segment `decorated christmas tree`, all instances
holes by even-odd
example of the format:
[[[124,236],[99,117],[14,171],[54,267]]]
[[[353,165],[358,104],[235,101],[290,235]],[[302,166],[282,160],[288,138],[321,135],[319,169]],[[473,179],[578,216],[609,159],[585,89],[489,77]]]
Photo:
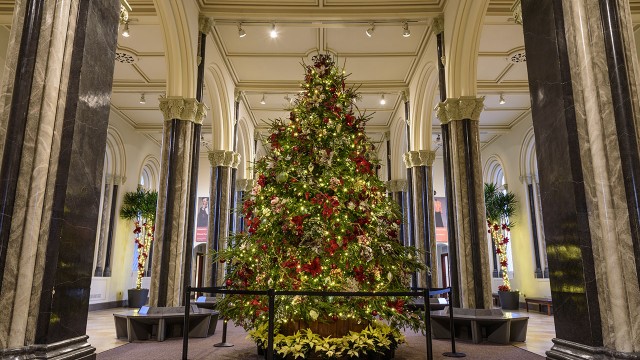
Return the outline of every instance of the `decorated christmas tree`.
[[[365,133],[366,115],[359,114],[355,105],[357,95],[354,88],[345,86],[346,75],[328,54],[313,56],[313,65],[305,65],[305,79],[288,118],[275,120],[271,123],[268,154],[255,163],[257,181],[253,189],[245,196],[241,210],[246,224],[246,231],[230,237],[227,249],[216,255],[216,260],[227,266],[226,286],[233,289],[264,290],[347,291],[407,291],[410,274],[423,269],[415,249],[404,247],[399,240],[400,215],[397,206],[386,195],[384,185],[376,176],[377,159],[374,145]],[[298,324],[333,323],[346,320],[366,326],[383,320],[393,328],[408,326],[415,329],[420,326],[420,317],[404,308],[408,299],[383,297],[347,297],[277,296],[276,301],[276,321],[281,334],[287,335],[286,328],[304,328]],[[256,329],[266,329],[268,302],[267,297],[232,295],[221,300],[218,307],[224,315],[248,329],[253,329],[254,340],[261,339]]]

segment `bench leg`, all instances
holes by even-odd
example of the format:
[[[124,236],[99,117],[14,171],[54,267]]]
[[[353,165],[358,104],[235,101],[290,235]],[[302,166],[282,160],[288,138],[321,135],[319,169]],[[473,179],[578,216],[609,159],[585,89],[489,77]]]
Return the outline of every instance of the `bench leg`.
[[[527,312],[529,312],[529,310],[528,301],[525,301],[525,304]]]
[[[166,324],[165,319],[161,318],[159,321],[158,325],[157,336],[157,341],[159,341],[160,342],[165,340],[166,334]]]

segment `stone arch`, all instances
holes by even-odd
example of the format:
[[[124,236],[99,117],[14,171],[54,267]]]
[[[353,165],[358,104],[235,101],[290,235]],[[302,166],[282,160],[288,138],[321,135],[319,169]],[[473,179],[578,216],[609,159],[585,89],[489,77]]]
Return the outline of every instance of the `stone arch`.
[[[105,157],[104,172],[109,176],[118,176],[124,179],[126,176],[126,153],[124,143],[121,136],[116,128],[109,125],[107,135]]]
[[[253,148],[251,140],[251,135],[252,133],[250,129],[246,119],[244,117],[238,120],[238,146],[236,151],[240,154],[241,158],[240,164],[238,165],[237,178],[240,179],[245,179],[253,177],[250,170],[251,166],[250,162],[253,160]]]
[[[231,150],[233,142],[233,114],[230,102],[232,98],[229,94],[225,86],[225,80],[222,71],[217,64],[210,64],[205,73],[205,82],[208,90],[210,105],[210,112],[212,120],[212,146],[214,150]]]
[[[411,141],[411,150],[429,150],[431,147],[431,139],[433,115],[434,113],[432,106],[438,83],[438,73],[434,64],[430,62],[423,66],[418,76],[418,80],[415,89],[415,93],[411,98],[412,102],[411,127],[411,133],[410,137]]]
[[[524,136],[520,153],[520,179],[528,184],[538,181],[538,176],[536,156],[535,139],[533,127],[531,127]]]
[[[503,185],[508,183],[504,169],[503,163],[498,155],[494,154],[489,156],[483,167],[483,181],[486,183],[492,183],[499,187]]]
[[[406,179],[406,166],[403,160],[403,155],[407,148],[406,143],[406,125],[405,121],[402,117],[398,117],[397,120],[392,123],[390,128],[391,146],[392,169],[391,174],[391,179],[395,180],[398,179]]]
[[[148,155],[143,159],[138,178],[139,183],[144,187],[151,190],[158,190],[159,186],[160,168],[160,163],[158,159],[153,155]],[[144,179],[146,180],[142,183],[141,183],[140,179]]]

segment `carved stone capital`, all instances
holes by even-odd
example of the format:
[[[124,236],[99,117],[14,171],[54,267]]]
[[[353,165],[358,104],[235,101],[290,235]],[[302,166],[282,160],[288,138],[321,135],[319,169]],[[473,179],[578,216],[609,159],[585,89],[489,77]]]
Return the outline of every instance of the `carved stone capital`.
[[[450,98],[438,104],[436,108],[436,115],[443,125],[451,121],[467,119],[474,120],[478,120],[483,109],[484,98],[469,96],[471,97]]]
[[[438,35],[444,31],[444,17],[443,15],[439,15],[433,19],[432,26],[432,30],[434,34],[434,35]]]
[[[516,0],[511,8],[511,10],[513,14],[514,22],[521,25],[523,24],[522,17],[522,13],[521,0]]]
[[[253,187],[255,183],[255,179],[237,179],[236,182],[236,190],[239,191],[250,191]]]
[[[161,97],[159,101],[159,106],[164,116],[165,122],[174,119],[196,122],[194,123],[201,124],[206,114],[207,107],[204,103],[200,103],[194,98],[170,97]]]
[[[408,188],[408,182],[405,180],[391,180],[386,182],[386,187],[388,192],[406,192]]]
[[[425,150],[418,151],[409,151],[403,155],[403,159],[407,168],[410,168],[420,166],[432,166],[435,159],[436,155],[435,151]]]
[[[240,162],[241,157],[240,154],[232,151],[220,150],[213,150],[208,153],[208,157],[210,161],[212,167],[219,167],[217,166],[237,168]]]
[[[198,22],[199,28],[199,32],[206,35],[210,32],[212,28],[215,24],[213,18],[207,17],[201,14],[199,17]]]

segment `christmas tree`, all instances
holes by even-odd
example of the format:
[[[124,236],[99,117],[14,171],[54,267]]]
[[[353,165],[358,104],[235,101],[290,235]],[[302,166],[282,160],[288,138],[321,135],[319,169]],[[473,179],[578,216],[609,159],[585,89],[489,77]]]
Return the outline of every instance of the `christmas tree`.
[[[263,290],[350,291],[407,291],[410,274],[423,269],[415,249],[404,247],[399,241],[400,216],[398,207],[386,196],[384,184],[376,176],[377,161],[375,147],[364,132],[368,116],[354,112],[357,95],[354,88],[345,86],[346,75],[328,54],[313,56],[313,65],[305,65],[305,80],[287,119],[277,119],[271,123],[268,154],[255,163],[257,181],[251,192],[246,195],[241,209],[246,225],[246,231],[230,237],[227,249],[217,254],[217,261],[227,265],[226,287],[236,289]],[[324,322],[348,319],[369,323],[382,318],[394,327],[404,326],[419,327],[420,317],[405,309],[407,299],[382,297],[280,297],[276,298],[276,321],[281,327],[289,321]],[[267,322],[268,298],[235,295],[225,297],[217,306],[226,316],[248,329],[255,329]]]

